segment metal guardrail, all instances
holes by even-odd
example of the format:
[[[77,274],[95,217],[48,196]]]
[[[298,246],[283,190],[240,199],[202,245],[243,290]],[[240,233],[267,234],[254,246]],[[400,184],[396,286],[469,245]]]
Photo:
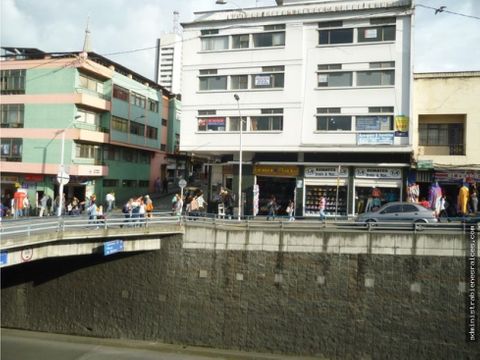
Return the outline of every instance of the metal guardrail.
[[[128,228],[130,233],[133,228],[138,228],[139,233],[152,226],[165,224],[174,225],[190,224],[195,225],[225,226],[232,229],[237,228],[261,229],[265,230],[276,229],[306,231],[310,231],[318,229],[345,231],[390,231],[413,232],[427,231],[441,234],[447,232],[465,232],[472,225],[480,231],[480,223],[474,224],[467,224],[463,222],[427,223],[380,222],[368,223],[345,220],[338,221],[330,220],[325,221],[306,219],[291,221],[286,217],[268,221],[260,218],[243,220],[239,221],[237,218],[219,217],[213,214],[207,214],[203,216],[172,216],[170,212],[154,212],[151,217],[135,217],[127,218],[121,214],[109,215],[104,219],[89,220],[87,216],[67,216],[60,218],[30,218],[4,221],[0,223],[0,234],[2,238],[24,236],[29,237],[34,234],[51,231],[64,232],[70,230],[89,229]]]

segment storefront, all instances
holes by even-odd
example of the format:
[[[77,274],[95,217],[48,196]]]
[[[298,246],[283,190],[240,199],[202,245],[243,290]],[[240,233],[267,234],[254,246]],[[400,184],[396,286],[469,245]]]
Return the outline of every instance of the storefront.
[[[299,168],[296,166],[280,166],[258,165],[254,165],[253,170],[253,174],[255,177],[255,189],[258,189],[258,194],[255,194],[254,199],[253,209],[258,209],[258,215],[267,215],[268,213],[267,204],[273,195],[275,198],[278,206],[277,215],[286,215],[285,209],[288,205],[289,201],[295,201],[296,195],[296,181],[299,174]]]
[[[339,166],[323,166],[321,167],[305,167],[303,210],[304,216],[308,217],[319,216],[319,204],[321,196],[325,197],[326,203],[325,213],[327,217],[334,216],[346,216],[348,207],[348,168]]]
[[[374,210],[384,204],[393,201],[400,201],[403,197],[403,193],[402,168],[363,167],[354,168],[354,192],[352,206],[352,214],[358,214]]]

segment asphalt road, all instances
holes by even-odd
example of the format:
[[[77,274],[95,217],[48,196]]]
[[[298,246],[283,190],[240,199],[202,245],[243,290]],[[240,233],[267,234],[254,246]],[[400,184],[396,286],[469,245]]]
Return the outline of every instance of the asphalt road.
[[[151,342],[127,340],[93,338],[26,331],[7,329],[1,329],[1,360],[8,360],[128,360],[154,360],[209,360],[213,359],[222,360],[248,360],[252,359],[265,360],[291,360],[296,359],[301,360],[314,359],[310,357],[295,357],[270,354],[253,353],[234,351],[229,351],[206,348],[166,344]]]

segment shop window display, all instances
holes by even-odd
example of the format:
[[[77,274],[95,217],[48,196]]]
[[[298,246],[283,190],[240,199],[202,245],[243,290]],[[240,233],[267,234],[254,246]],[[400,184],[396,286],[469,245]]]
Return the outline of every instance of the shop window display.
[[[320,216],[320,200],[322,196],[325,197],[326,202],[325,207],[325,214],[328,216],[335,216],[337,188],[336,186],[306,186],[305,211],[305,216]],[[347,186],[340,186],[338,189],[338,200],[337,215],[347,215]]]
[[[355,213],[360,214],[366,212],[374,211],[383,205],[387,203],[395,201],[399,201],[400,193],[400,188],[359,187],[355,187],[355,195]]]

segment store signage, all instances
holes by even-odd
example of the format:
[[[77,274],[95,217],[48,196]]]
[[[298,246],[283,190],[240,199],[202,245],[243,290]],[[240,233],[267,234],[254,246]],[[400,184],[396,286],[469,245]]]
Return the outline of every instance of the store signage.
[[[408,137],[409,120],[408,116],[401,115],[399,116],[395,116],[394,120],[395,126],[395,136],[398,137]]]
[[[463,182],[472,183],[476,182],[480,182],[480,171],[469,171],[467,170],[463,171],[439,171],[435,172],[434,176],[435,180],[440,181],[447,182],[449,181],[458,183]]]
[[[434,168],[433,164],[433,160],[418,160],[417,163],[417,169],[432,169]]]
[[[1,176],[1,182],[4,183],[17,183],[18,181],[18,177],[16,176]]]
[[[386,179],[402,179],[402,173],[401,169],[397,168],[355,168],[355,178],[365,178]]]
[[[394,134],[392,133],[357,133],[357,145],[393,145],[394,141]]]
[[[43,175],[35,174],[27,174],[29,175],[25,175],[25,181],[34,182],[42,182],[44,180],[44,176]]]
[[[299,174],[299,168],[296,166],[275,166],[259,165],[255,165],[253,169],[253,174],[259,176],[282,176],[297,177]]]
[[[348,168],[344,167],[340,167],[340,173],[339,171],[339,167],[306,167],[305,170],[305,177],[330,177],[328,178],[335,177],[341,177],[343,178],[348,177]]]

